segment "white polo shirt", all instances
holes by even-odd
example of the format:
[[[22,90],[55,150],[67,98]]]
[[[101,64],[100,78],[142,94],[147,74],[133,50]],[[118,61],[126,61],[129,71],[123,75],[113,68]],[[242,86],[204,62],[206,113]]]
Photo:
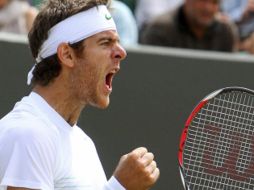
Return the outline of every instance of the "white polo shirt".
[[[120,183],[113,177],[107,182],[106,177],[93,142],[77,125],[71,127],[45,100],[33,91],[28,97],[24,97],[21,101],[17,103],[12,111],[0,120],[0,190],[6,190],[6,186],[23,187],[32,189],[51,190],[124,190]]]

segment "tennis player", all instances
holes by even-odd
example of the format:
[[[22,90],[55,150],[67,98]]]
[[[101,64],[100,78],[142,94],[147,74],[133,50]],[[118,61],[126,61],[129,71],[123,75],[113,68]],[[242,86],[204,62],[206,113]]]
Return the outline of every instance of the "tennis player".
[[[15,105],[13,110],[0,120],[0,190],[23,190],[28,189],[55,190],[147,190],[158,180],[159,170],[156,165],[153,154],[143,147],[138,148],[122,157],[111,178],[107,181],[106,177],[92,140],[76,125],[81,112],[88,104],[100,108],[106,108],[109,104],[109,97],[112,90],[112,82],[114,75],[120,70],[120,61],[126,57],[126,53],[119,43],[119,39],[114,22],[108,10],[108,0],[47,0],[39,13],[29,34],[29,42],[32,53],[37,62],[28,75],[28,84],[32,85],[32,92]]]

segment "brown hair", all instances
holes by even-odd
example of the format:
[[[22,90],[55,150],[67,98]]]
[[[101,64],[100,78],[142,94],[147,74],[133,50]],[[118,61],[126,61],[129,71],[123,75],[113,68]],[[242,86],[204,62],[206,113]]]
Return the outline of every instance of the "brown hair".
[[[39,13],[34,21],[33,25],[28,35],[30,49],[34,58],[36,58],[43,43],[48,37],[48,31],[55,25],[61,21],[73,15],[99,5],[109,5],[110,0],[45,0],[43,4]],[[61,70],[61,66],[58,61],[58,58],[56,54],[51,56],[44,59],[39,63],[37,63],[33,72],[33,77],[32,82],[33,84],[37,83],[44,86],[48,84],[56,77],[58,76]],[[71,45],[74,49],[80,52],[84,47],[82,47],[82,41]]]

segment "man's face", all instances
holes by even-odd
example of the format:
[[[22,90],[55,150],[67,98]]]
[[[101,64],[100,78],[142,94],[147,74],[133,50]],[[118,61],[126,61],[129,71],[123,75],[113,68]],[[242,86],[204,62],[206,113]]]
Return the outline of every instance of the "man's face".
[[[119,43],[119,39],[118,35],[115,31],[112,30],[99,33],[88,38],[84,42],[85,47],[82,56],[76,57],[75,62],[75,66],[72,71],[71,80],[73,85],[72,88],[75,94],[75,98],[83,104],[89,104],[101,108],[106,108],[109,104],[109,96],[112,91],[112,81],[115,74],[119,71],[120,67],[120,61],[126,57],[126,53]]]
[[[218,0],[186,0],[186,3],[187,17],[193,21],[196,25],[205,26],[205,27],[210,25],[213,21],[216,14],[219,10],[219,5],[220,1]]]

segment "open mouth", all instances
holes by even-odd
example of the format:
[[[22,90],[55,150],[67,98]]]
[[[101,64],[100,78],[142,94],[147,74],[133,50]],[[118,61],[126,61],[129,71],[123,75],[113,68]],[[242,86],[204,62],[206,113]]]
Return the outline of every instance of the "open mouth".
[[[112,91],[112,82],[115,75],[120,69],[120,67],[116,67],[114,68],[110,71],[109,72],[106,76],[105,78],[105,82],[106,88],[110,91]]]
[[[106,85],[109,90],[112,90],[112,82],[114,74],[115,73],[110,73],[106,75],[106,79],[105,80]]]

